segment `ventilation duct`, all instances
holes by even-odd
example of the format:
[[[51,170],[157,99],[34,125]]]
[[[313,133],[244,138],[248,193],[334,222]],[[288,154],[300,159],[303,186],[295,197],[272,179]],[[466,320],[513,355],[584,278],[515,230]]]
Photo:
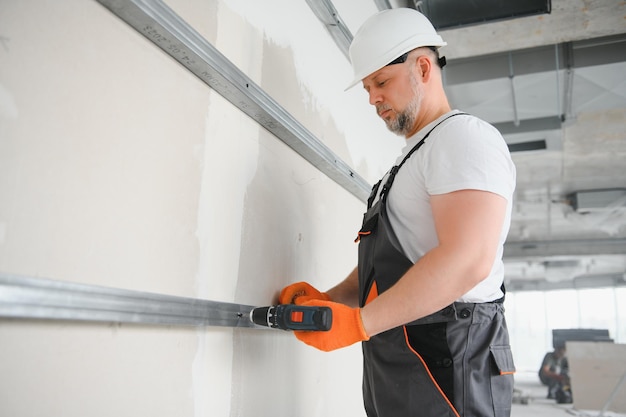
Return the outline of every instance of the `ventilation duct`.
[[[605,210],[623,206],[626,206],[626,189],[622,188],[617,188],[613,189],[609,189],[582,191],[572,193],[566,196],[568,202],[576,212],[587,212]]]
[[[547,149],[546,140],[542,139],[538,140],[522,142],[518,143],[508,144],[509,150],[511,152],[529,151],[536,150],[543,150]]]
[[[488,23],[493,21],[550,13],[551,9],[551,0],[478,0],[474,1],[460,0],[423,0],[415,1],[416,9],[428,16],[436,29],[450,28],[474,24]]]

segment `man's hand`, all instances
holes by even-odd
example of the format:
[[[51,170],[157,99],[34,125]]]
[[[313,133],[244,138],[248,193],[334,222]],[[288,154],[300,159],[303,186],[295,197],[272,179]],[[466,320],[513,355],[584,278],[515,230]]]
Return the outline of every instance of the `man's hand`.
[[[330,331],[295,331],[294,333],[298,339],[307,344],[323,351],[330,351],[348,346],[357,342],[370,340],[364,329],[360,314],[360,308],[352,308],[342,304],[329,301],[319,300],[310,300],[300,304],[306,306],[317,306],[330,307],[332,310],[332,325]]]
[[[319,291],[309,284],[305,282],[298,282],[285,287],[281,292],[279,299],[279,304],[302,304],[307,301],[312,300],[319,300],[330,301],[329,295]]]

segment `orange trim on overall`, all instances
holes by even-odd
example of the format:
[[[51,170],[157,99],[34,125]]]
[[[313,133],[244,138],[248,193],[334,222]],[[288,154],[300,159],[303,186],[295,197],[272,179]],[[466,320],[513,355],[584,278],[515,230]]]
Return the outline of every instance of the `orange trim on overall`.
[[[375,280],[372,284],[372,285],[368,294],[365,304],[366,305],[372,301],[376,298],[377,298],[379,294],[378,293],[376,281]]]
[[[446,401],[456,416],[461,417],[457,411],[446,395],[441,388],[432,375],[427,365],[419,353],[415,351],[409,342],[408,337],[406,326],[403,326],[403,328],[406,344],[410,351],[417,356],[422,363],[428,374],[431,380],[441,395]]]
[[[516,373],[516,371],[500,371],[500,375],[512,375]]]
[[[360,240],[362,236],[366,236],[371,234],[372,233],[371,231],[363,232],[359,231],[357,237],[354,241],[356,243],[358,243]]]

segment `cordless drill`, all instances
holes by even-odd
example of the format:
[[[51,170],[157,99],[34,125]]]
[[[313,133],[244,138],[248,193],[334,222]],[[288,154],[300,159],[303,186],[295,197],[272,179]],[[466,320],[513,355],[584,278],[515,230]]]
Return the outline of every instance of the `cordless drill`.
[[[255,308],[250,311],[250,318],[252,322],[258,325],[285,330],[329,331],[332,324],[332,311],[329,307],[309,306],[304,306],[292,304],[281,304],[277,305]]]

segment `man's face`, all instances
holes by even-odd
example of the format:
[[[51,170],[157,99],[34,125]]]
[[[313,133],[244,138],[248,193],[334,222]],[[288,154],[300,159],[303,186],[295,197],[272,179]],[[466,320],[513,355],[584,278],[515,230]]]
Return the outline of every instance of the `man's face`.
[[[415,76],[410,65],[415,65],[415,60],[409,57],[406,63],[384,67],[363,80],[363,85],[370,98],[370,104],[374,105],[378,114],[385,122],[389,130],[399,135],[407,136],[413,129],[420,110],[423,96],[423,86]]]

